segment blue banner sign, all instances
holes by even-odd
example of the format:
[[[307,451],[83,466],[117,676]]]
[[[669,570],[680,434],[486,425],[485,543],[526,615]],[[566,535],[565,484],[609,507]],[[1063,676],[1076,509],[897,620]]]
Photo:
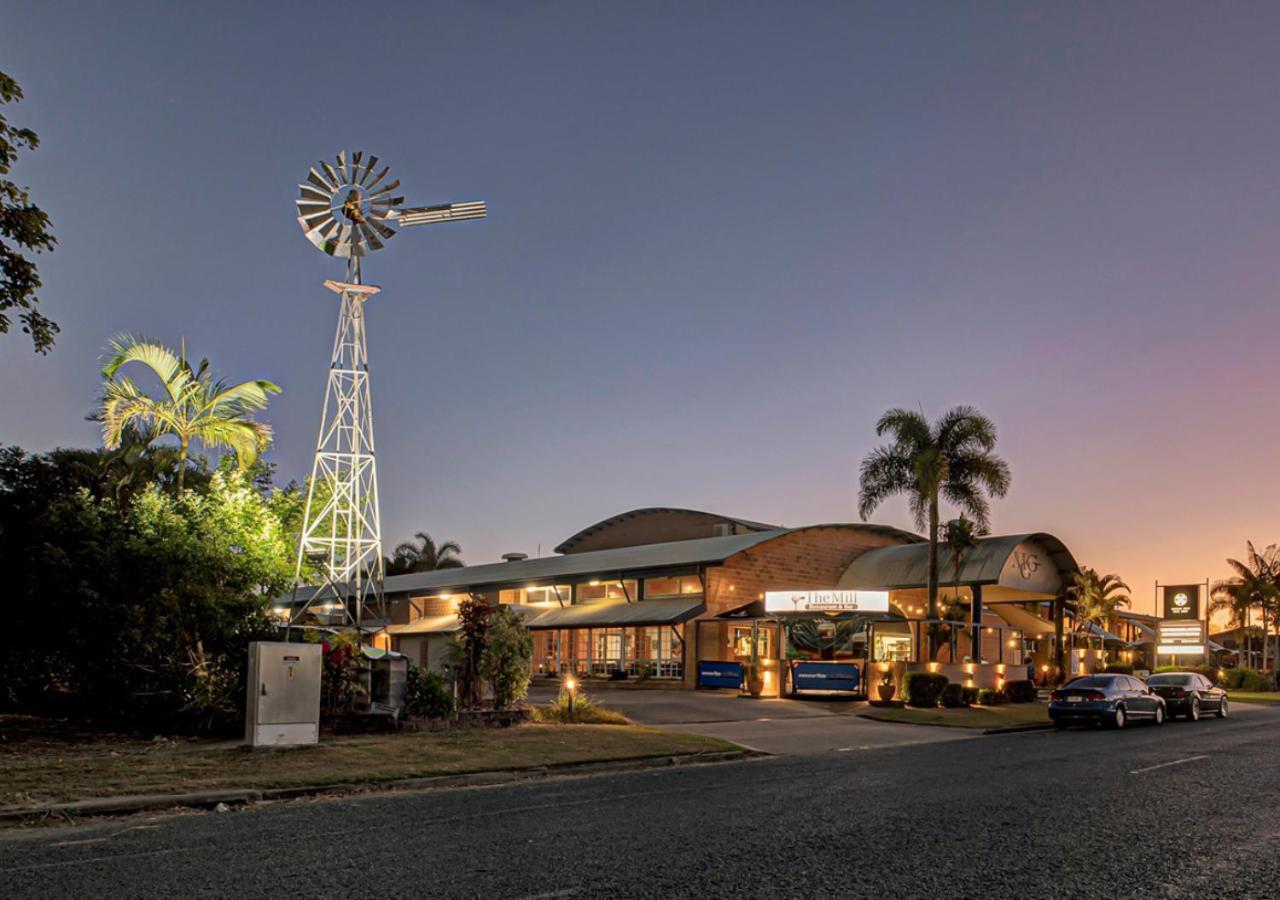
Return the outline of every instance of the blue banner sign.
[[[793,689],[797,691],[808,690],[841,691],[855,692],[859,691],[860,673],[859,667],[855,664],[800,662],[792,664]]]
[[[698,664],[698,686],[712,688],[738,688],[742,685],[744,674],[742,663],[734,662],[725,662],[700,660]]]

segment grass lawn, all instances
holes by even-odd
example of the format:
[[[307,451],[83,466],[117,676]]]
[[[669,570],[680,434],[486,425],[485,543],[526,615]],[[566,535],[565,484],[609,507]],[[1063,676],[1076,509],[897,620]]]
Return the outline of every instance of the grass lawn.
[[[26,739],[0,741],[0,806],[55,802],[114,795],[181,792],[234,787],[265,788],[352,782],[372,783],[412,777],[520,768],[562,763],[617,760],[737,749],[734,744],[713,738],[673,733],[632,725],[563,725],[531,724],[504,729],[480,729],[324,738],[318,746],[250,751],[225,741],[145,739],[117,736],[34,735]]]
[[[1280,704],[1280,692],[1250,692],[1228,691],[1229,700],[1233,702],[1240,701],[1238,702],[1265,704],[1272,705]]]
[[[1050,724],[1046,704],[1037,703],[1011,704],[989,707],[916,709],[908,707],[870,707],[858,715],[881,721],[980,729],[986,729],[1037,724]]]

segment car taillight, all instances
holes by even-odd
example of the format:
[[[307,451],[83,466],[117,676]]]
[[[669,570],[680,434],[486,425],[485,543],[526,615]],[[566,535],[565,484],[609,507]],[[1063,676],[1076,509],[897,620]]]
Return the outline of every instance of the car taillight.
[[[1182,687],[1177,687],[1172,690],[1171,697],[1179,699],[1187,697],[1187,693]]]
[[[1051,692],[1050,696],[1050,700],[1059,702],[1063,700],[1065,695],[1060,691],[1056,690]]]
[[[1090,701],[1102,701],[1106,699],[1104,693],[1097,691],[1091,691],[1086,695],[1086,699]]]

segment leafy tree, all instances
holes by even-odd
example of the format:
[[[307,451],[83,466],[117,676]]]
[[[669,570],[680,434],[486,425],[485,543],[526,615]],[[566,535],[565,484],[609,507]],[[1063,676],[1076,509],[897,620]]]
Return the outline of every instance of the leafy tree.
[[[191,441],[200,440],[206,447],[231,449],[242,469],[251,465],[271,438],[270,426],[253,420],[251,412],[266,408],[270,394],[280,392],[280,388],[267,380],[252,380],[236,384],[212,378],[206,358],[194,369],[183,351],[177,354],[157,342],[125,335],[111,341],[101,373],[106,380],[100,411],[104,445],[110,450],[121,446],[125,429],[132,426],[153,439],[167,434],[179,438],[178,492],[183,490]],[[150,369],[160,379],[165,393],[158,399],[149,396],[131,379],[117,374],[128,363],[138,363]]]
[[[450,665],[454,669],[458,687],[458,696],[463,706],[476,707],[481,704],[481,677],[480,668],[487,640],[488,631],[493,609],[484,602],[468,597],[459,604],[457,613],[462,636],[450,649]]]
[[[38,135],[30,129],[13,126],[0,113],[0,334],[8,333],[11,323],[8,310],[21,310],[18,316],[23,331],[31,336],[35,351],[45,355],[52,346],[60,327],[35,309],[38,299],[35,293],[42,285],[35,263],[19,251],[26,250],[36,253],[53,250],[56,240],[49,231],[50,223],[48,215],[30,201],[29,189],[21,188],[7,177],[20,148],[35,150],[39,143]],[[0,106],[20,101],[24,94],[16,81],[0,71]]]
[[[13,448],[0,452],[0,563],[11,576],[7,592],[9,627],[0,631],[0,705],[30,711],[75,714],[117,721],[179,723],[201,728],[234,721],[242,708],[247,643],[275,633],[266,611],[269,599],[284,591],[290,581],[292,553],[272,495],[263,494],[247,476],[232,472],[212,473],[206,490],[189,490],[175,497],[150,484],[126,501],[94,484],[91,451],[58,451],[56,455],[28,456]]]
[[[1280,547],[1274,544],[1269,545],[1260,552],[1248,541],[1245,560],[1227,559],[1227,563],[1235,573],[1233,577],[1215,582],[1210,593],[1215,597],[1210,608],[1225,601],[1229,608],[1238,603],[1243,610],[1247,625],[1248,611],[1254,608],[1259,610],[1263,639],[1262,668],[1268,670],[1272,662],[1270,656],[1271,630],[1280,616]]]
[[[928,530],[928,566],[927,589],[929,618],[938,619],[940,501],[944,500],[970,517],[978,528],[989,528],[990,508],[986,495],[1003,498],[1011,484],[1008,464],[994,453],[997,435],[995,424],[972,407],[962,406],[949,410],[933,425],[921,413],[903,409],[890,409],[877,422],[876,435],[892,434],[892,443],[875,449],[862,461],[860,473],[859,514],[864,521],[885,500],[900,493],[906,496],[917,527]],[[936,649],[936,641],[930,651],[931,659]]]
[[[979,538],[988,533],[986,528],[980,527],[962,513],[959,517],[946,523],[943,539],[950,553],[953,565],[953,586],[954,598],[958,604],[961,573],[966,555],[978,546]],[[974,627],[973,636],[972,658],[976,661],[981,661],[981,636],[980,627]],[[954,662],[955,650],[953,640],[952,655]],[[981,626],[979,621],[975,626]]]
[[[1077,633],[1088,635],[1090,623],[1104,630],[1116,618],[1120,609],[1131,606],[1130,589],[1116,574],[1101,574],[1087,565],[1074,575],[1074,583],[1068,592],[1075,605],[1075,628]],[[1098,635],[1099,648],[1105,650],[1104,637]]]
[[[462,567],[466,565],[460,557],[461,547],[458,542],[450,540],[437,544],[429,534],[423,531],[415,533],[416,541],[403,542],[395,547],[392,557],[385,560],[385,571],[387,575],[398,575]]]
[[[531,677],[532,659],[534,644],[531,632],[525,627],[517,614],[509,606],[499,608],[492,618],[480,660],[479,673],[490,685],[493,692],[495,709],[502,710],[525,697]]]

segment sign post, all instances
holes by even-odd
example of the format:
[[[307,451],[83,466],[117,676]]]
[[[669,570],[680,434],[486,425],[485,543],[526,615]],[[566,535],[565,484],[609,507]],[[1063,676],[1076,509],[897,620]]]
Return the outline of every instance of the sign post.
[[[1181,656],[1200,655],[1208,657],[1208,621],[1207,606],[1201,589],[1208,586],[1199,584],[1161,585],[1157,581],[1157,592],[1160,599],[1160,618],[1158,622],[1155,652],[1157,663],[1159,655]]]

